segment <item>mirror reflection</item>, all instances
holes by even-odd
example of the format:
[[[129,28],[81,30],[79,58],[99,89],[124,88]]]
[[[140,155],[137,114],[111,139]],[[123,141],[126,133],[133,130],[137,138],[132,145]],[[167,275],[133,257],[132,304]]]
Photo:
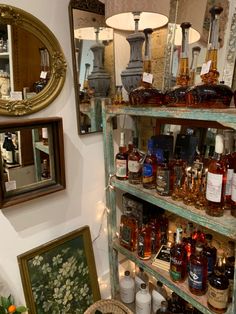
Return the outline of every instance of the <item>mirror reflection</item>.
[[[70,5],[71,13],[71,23],[72,47],[74,51],[74,74],[76,98],[78,117],[78,126],[80,134],[85,134],[102,131],[101,102],[101,98],[110,97],[114,86],[113,68],[114,64],[113,59],[113,29],[106,27],[104,15],[104,4],[98,1],[95,1],[97,5],[89,1],[85,5],[80,1],[71,1]]]
[[[53,145],[52,132],[50,127],[38,127],[36,128],[29,128],[18,130],[16,129],[0,133],[0,137],[1,153],[3,169],[3,179],[6,192],[16,192],[20,189],[32,187],[37,184],[47,184],[55,180],[54,162],[52,149]]]
[[[50,76],[50,65],[49,54],[47,49],[40,39],[33,34],[22,28],[17,26],[4,24],[0,24],[0,97],[4,100],[19,100],[31,98],[41,91],[46,86]]]

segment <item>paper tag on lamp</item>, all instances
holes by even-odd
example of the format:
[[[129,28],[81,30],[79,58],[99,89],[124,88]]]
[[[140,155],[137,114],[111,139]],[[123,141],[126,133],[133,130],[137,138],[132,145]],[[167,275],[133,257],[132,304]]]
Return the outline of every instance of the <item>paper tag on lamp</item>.
[[[211,64],[213,62],[211,60],[207,61],[209,62],[203,63],[201,71],[200,76],[205,74],[209,73]]]
[[[153,75],[152,74],[147,72],[143,72],[143,74],[142,81],[148,83],[152,84],[153,80]]]

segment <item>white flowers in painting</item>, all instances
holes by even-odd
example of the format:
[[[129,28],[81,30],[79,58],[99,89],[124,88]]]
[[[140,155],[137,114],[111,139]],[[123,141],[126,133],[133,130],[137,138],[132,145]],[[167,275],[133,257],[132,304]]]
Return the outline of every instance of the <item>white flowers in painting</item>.
[[[93,302],[93,298],[88,266],[85,254],[83,250],[83,245],[80,241],[80,249],[78,249],[78,243],[76,239],[70,241],[70,247],[65,248],[65,244],[35,257],[29,261],[29,269],[33,294],[38,314],[42,314],[46,313],[55,314],[71,313],[82,314]]]

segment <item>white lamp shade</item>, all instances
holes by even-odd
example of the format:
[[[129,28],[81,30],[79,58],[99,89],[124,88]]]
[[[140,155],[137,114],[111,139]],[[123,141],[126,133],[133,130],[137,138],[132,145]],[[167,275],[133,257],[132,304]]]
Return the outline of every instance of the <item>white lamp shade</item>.
[[[81,40],[96,40],[96,28],[92,27],[87,27],[83,28],[79,28],[74,30],[74,34],[75,38],[77,38]],[[98,40],[102,41],[105,40],[112,40],[113,38],[113,30],[112,28],[102,27],[103,28],[99,28]]]
[[[135,29],[135,25],[134,18],[132,12],[140,12],[139,29],[140,30],[147,28],[151,28],[155,29],[164,26],[168,21],[170,2],[169,0],[148,0],[144,1],[138,0],[105,0],[105,14],[106,24],[110,27],[117,29],[129,31],[133,31]]]
[[[178,0],[177,19],[177,26],[175,36],[175,45],[181,45],[182,39],[182,31],[180,25],[180,24],[184,22],[188,22],[191,23],[191,27],[189,31],[189,42],[190,44],[195,42],[199,40],[201,36],[203,30],[203,26],[205,15],[207,3],[207,0]]]

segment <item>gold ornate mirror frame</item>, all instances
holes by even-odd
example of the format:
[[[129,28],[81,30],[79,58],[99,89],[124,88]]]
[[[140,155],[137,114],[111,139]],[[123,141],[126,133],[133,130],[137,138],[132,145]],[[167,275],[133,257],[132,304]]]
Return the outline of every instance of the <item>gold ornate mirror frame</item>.
[[[22,100],[4,100],[0,99],[0,115],[19,116],[31,114],[40,110],[47,106],[55,99],[62,89],[65,79],[67,65],[66,64],[65,58],[59,43],[53,33],[39,20],[28,12],[15,7],[3,4],[0,4],[0,23],[18,26],[31,33],[39,39],[44,44],[48,51],[50,58],[50,78],[45,88],[36,95],[31,98]]]

